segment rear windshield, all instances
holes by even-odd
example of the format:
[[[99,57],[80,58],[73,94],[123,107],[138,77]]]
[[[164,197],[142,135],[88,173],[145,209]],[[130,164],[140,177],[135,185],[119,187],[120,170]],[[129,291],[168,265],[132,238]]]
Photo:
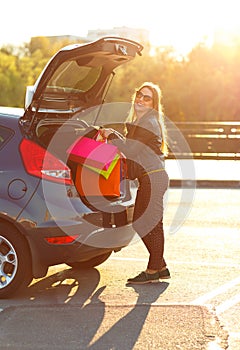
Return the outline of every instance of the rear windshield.
[[[84,65],[84,66],[79,65],[76,61],[68,61],[60,65],[51,78],[46,88],[46,92],[61,92],[69,93],[83,93],[89,91],[95,84],[99,78],[102,70],[102,66],[92,67],[88,66]]]

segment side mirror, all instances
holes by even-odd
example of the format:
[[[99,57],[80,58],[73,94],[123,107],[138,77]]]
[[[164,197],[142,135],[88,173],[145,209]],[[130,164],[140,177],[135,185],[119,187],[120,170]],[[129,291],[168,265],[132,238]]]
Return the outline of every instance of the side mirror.
[[[34,93],[34,86],[27,86],[26,90],[25,99],[25,110],[29,107],[32,101]]]

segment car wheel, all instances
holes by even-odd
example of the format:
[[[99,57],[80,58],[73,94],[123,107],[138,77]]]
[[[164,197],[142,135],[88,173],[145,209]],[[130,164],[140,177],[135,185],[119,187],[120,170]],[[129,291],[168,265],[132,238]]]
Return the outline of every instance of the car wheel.
[[[23,236],[12,226],[5,223],[0,223],[0,298],[7,298],[26,287],[31,282],[32,278],[31,258],[29,248],[27,243]]]
[[[110,252],[97,256],[89,260],[82,262],[75,262],[67,263],[67,265],[68,265],[75,269],[85,269],[97,266],[101,264],[107,260],[111,254],[111,252]]]

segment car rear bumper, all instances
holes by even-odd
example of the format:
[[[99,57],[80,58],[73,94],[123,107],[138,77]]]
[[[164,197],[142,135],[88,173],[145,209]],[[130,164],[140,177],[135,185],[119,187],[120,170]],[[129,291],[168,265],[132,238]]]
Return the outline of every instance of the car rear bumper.
[[[133,238],[135,234],[131,224],[122,227],[100,228],[86,222],[78,223],[74,222],[71,224],[66,222],[58,226],[54,223],[49,227],[40,227],[31,229],[27,233],[27,237],[32,254],[33,270],[33,274],[35,278],[39,278],[45,276],[49,266],[65,263],[76,262],[82,262],[111,251],[118,250],[128,245]],[[64,242],[64,238],[68,238],[72,237],[74,238],[72,242],[59,244],[59,238]]]

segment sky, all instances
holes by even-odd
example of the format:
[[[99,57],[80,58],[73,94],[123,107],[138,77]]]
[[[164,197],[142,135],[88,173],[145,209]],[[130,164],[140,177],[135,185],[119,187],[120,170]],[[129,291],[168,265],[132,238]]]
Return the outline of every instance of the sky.
[[[0,46],[9,44],[20,45],[29,41],[32,36],[70,35],[87,37],[88,30],[103,29],[125,26],[133,28],[143,28],[149,31],[151,44],[158,46],[170,45],[180,52],[188,51],[198,43],[204,41],[211,44],[214,33],[220,30],[240,33],[240,22],[239,18],[240,0],[117,0],[39,0],[7,0],[1,3]]]

